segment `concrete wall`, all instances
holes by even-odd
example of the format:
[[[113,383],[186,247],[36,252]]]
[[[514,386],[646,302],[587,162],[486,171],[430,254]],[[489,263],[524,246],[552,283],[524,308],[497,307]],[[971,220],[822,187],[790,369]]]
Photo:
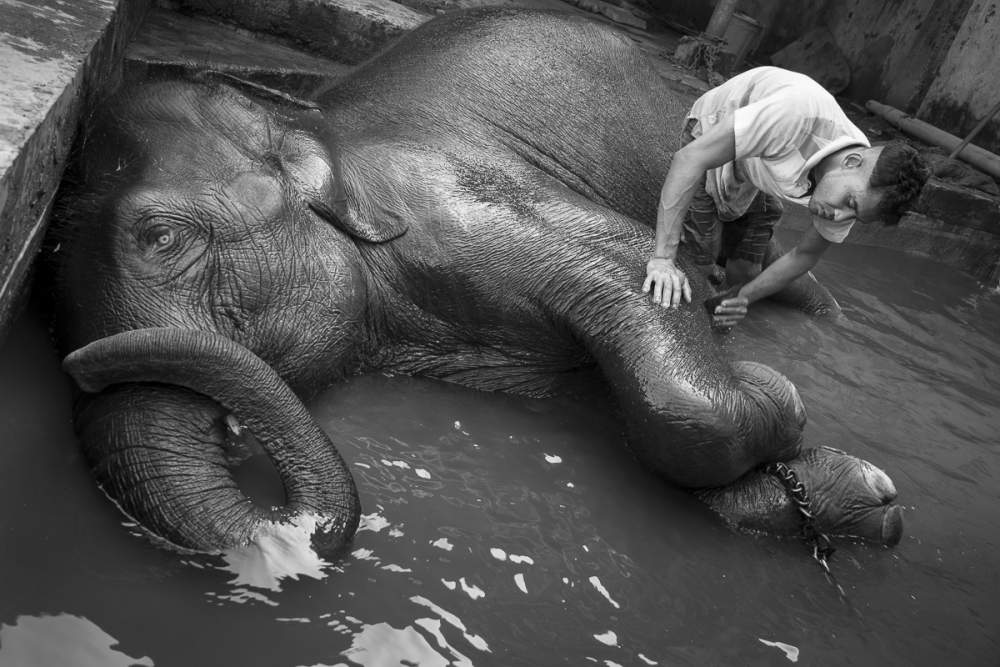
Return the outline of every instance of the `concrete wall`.
[[[0,1],[0,194],[0,339],[22,302],[29,269],[44,236],[48,210],[59,182],[82,109],[99,82],[113,81],[125,47],[148,7],[148,0],[91,0],[76,2],[36,0],[32,3]]]
[[[654,14],[669,18],[675,24],[687,27],[693,32],[699,32],[705,28],[711,16],[715,2],[711,0],[647,0],[650,7]]]
[[[1000,101],[1000,3],[996,0],[974,0],[916,114],[920,118],[964,138]],[[976,136],[973,143],[994,152],[1000,152],[1000,112]]]
[[[866,0],[847,0],[830,4],[826,17],[832,33],[851,66],[852,82],[845,92],[846,96],[861,101],[875,99],[909,112],[915,112],[956,34],[970,0],[885,0],[881,2]]]
[[[875,99],[912,113],[919,105],[960,26],[971,0],[804,0],[800,2],[788,2],[784,0],[745,0],[770,18],[768,31],[761,44],[760,55],[765,56],[778,50],[812,28],[822,26],[828,28],[851,67],[852,83],[843,95],[861,101]]]
[[[754,58],[760,62],[815,27],[827,27],[850,65],[852,82],[842,95],[862,103],[872,98],[900,109],[962,137],[1000,100],[1000,60],[996,46],[1000,41],[1000,0],[741,0],[736,9],[755,18],[766,27]],[[655,9],[678,22],[703,30],[716,3],[709,0],[650,0]],[[988,150],[1000,153],[1000,120],[993,120],[974,143]]]

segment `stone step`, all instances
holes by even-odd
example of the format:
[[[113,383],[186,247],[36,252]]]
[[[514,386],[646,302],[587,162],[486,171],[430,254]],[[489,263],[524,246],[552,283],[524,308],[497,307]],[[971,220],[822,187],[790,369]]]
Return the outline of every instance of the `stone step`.
[[[252,33],[221,21],[201,16],[188,16],[164,9],[153,9],[125,53],[127,77],[141,78],[151,69],[166,69],[192,72],[209,70],[221,72],[307,98],[312,91],[334,79],[342,77],[354,69],[353,65],[313,55],[292,47],[266,35]]]
[[[953,221],[956,226],[990,233],[996,237],[996,241],[1000,244],[1000,198],[982,192],[978,190],[950,183],[932,176],[924,186],[914,207],[914,211],[928,218],[937,219],[944,221]]]
[[[217,17],[253,31],[287,38],[316,54],[349,64],[357,64],[376,54],[391,40],[420,25],[431,17],[390,0],[176,0],[171,6],[206,16]]]
[[[44,237],[48,211],[61,177],[82,108],[103,84],[119,77],[122,51],[150,7],[151,0],[106,0],[102,2],[66,2],[59,0],[34,0],[30,2],[0,2],[0,129],[0,340],[5,334],[13,316],[23,304],[29,269]]]

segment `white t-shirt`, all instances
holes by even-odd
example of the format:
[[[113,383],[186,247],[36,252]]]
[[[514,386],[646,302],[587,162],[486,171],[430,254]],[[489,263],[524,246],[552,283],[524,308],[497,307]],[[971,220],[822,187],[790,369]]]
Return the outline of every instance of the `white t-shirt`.
[[[870,146],[868,139],[848,118],[830,93],[808,76],[775,67],[758,67],[737,75],[701,96],[687,115],[697,121],[691,131],[695,138],[728,114],[734,114],[735,160],[708,171],[706,175],[706,191],[714,198],[721,220],[733,220],[744,214],[759,190],[781,199],[804,205],[808,205],[809,171],[826,156],[852,145]],[[853,220],[839,223],[813,216],[813,223],[820,235],[832,242],[841,243],[852,227]]]

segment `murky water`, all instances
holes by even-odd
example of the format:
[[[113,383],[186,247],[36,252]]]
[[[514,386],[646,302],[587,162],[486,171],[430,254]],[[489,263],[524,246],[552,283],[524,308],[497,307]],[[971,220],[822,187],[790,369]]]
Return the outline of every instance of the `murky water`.
[[[733,358],[763,361],[786,373],[799,387],[810,414],[809,442],[834,444],[879,464],[893,477],[907,510],[905,538],[893,551],[841,541],[831,565],[851,604],[844,604],[799,542],[731,534],[690,497],[666,487],[635,464],[623,446],[620,426],[596,393],[578,399],[533,400],[478,393],[408,378],[364,377],[324,394],[312,407],[318,419],[336,437],[357,478],[366,516],[348,557],[324,570],[324,579],[303,577],[272,589],[241,585],[222,563],[167,554],[132,534],[92,481],[71,432],[69,388],[37,317],[25,315],[0,352],[0,667],[96,666],[569,665],[995,665],[1000,663],[1000,319],[1000,295],[943,266],[883,250],[832,248],[817,271],[844,305],[846,320],[832,325],[764,304],[723,343]]]

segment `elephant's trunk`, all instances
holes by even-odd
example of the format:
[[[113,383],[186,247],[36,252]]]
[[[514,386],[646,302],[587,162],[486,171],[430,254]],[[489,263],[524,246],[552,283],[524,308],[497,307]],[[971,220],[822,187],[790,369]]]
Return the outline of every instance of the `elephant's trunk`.
[[[77,416],[77,426],[100,482],[125,511],[157,536],[178,547],[198,551],[217,552],[256,544],[285,525],[312,534],[313,544],[322,551],[341,546],[354,534],[360,513],[356,489],[345,462],[286,383],[259,357],[231,340],[207,332],[173,329],[148,329],[125,332],[92,343],[68,355],[63,366],[85,391],[103,393],[86,401]],[[251,431],[270,456],[286,489],[287,504],[278,510],[259,508],[241,491],[227,469],[219,446],[225,437],[222,416],[230,412]]]

